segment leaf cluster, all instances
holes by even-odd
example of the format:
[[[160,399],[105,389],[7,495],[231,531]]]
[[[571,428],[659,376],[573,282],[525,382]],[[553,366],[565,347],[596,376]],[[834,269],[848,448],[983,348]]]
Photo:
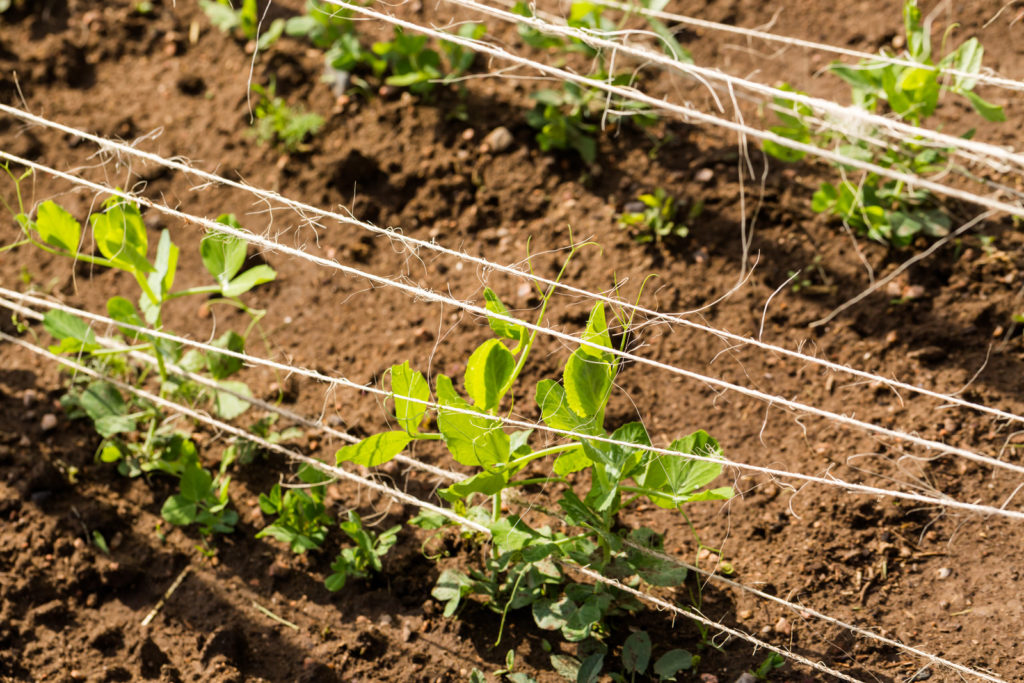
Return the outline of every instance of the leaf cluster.
[[[349,511],[347,520],[340,523],[341,529],[356,545],[343,548],[330,566],[332,573],[324,580],[328,590],[335,592],[342,589],[348,580],[354,578],[367,578],[371,572],[380,572],[383,568],[382,559],[397,542],[398,533],[401,528],[398,524],[378,534],[364,527],[360,516],[354,511]]]
[[[276,520],[256,534],[256,539],[269,536],[288,545],[293,553],[299,554],[321,547],[334,520],[326,512],[324,501],[325,487],[320,484],[329,480],[328,476],[308,465],[303,465],[298,472],[298,479],[311,487],[301,489],[295,488],[282,489],[281,484],[274,484],[269,495],[260,493],[259,505],[264,515],[277,515]]]
[[[917,127],[933,114],[945,93],[965,98],[979,115],[990,121],[1005,121],[1003,108],[988,102],[974,91],[985,51],[976,38],[968,39],[936,61],[933,56],[932,40],[915,0],[905,0],[903,13],[908,59],[916,65],[897,64],[878,60],[865,60],[854,66],[836,62],[829,69],[849,85],[854,106],[873,113],[882,109]],[[938,237],[948,234],[952,219],[930,191],[907,187],[904,183],[867,171],[860,180],[846,177],[851,168],[840,165],[844,177],[837,183],[823,183],[812,198],[812,210],[840,217],[846,224],[877,241],[897,247],[907,246],[919,235]],[[950,168],[952,150],[925,145],[916,140],[904,141],[880,148],[867,140],[878,137],[870,130],[851,139],[834,129],[820,131],[810,123],[813,112],[807,105],[776,97],[774,108],[780,123],[770,130],[788,139],[825,148],[835,148],[840,155],[911,175],[930,175]],[[806,154],[767,140],[763,149],[772,156],[788,162],[801,160]],[[943,79],[941,69],[954,69],[965,74]],[[969,130],[963,137],[968,138],[974,133]],[[782,89],[793,90],[783,83]]]
[[[308,147],[304,144],[306,139],[318,133],[324,125],[324,119],[316,113],[306,111],[300,106],[292,107],[281,97],[276,95],[276,80],[272,77],[266,87],[256,83],[252,84],[251,88],[258,96],[253,106],[254,132],[258,142],[262,144],[276,142],[288,152],[306,151]]]

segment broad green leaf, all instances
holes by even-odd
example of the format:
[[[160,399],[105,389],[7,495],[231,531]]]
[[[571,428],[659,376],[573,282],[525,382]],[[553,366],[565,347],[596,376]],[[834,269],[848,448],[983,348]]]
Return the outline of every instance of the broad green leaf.
[[[476,406],[482,410],[491,411],[498,406],[506,384],[511,377],[516,364],[515,358],[499,339],[490,339],[478,347],[469,357],[465,374],[465,384],[466,390]]]
[[[229,391],[217,391],[215,399],[215,411],[220,418],[230,420],[239,416],[247,410],[252,405],[234,394],[251,397],[251,390],[244,382],[236,381],[222,381],[218,384]]]
[[[103,381],[94,381],[88,385],[79,398],[79,404],[89,417],[95,421],[107,417],[120,417],[127,414],[127,406],[119,390],[113,384]]]
[[[977,38],[970,38],[962,44],[952,53],[942,60],[944,66],[949,61],[956,70],[971,74],[979,74],[983,58],[984,50]],[[954,89],[960,92],[969,91],[975,87],[977,80],[973,78],[956,75],[954,79]]]
[[[589,316],[587,326],[582,336],[582,340],[608,349],[613,348],[608,330],[603,302],[598,302],[592,310]],[[588,356],[603,361],[608,359],[607,351],[587,345],[580,345],[579,350]],[[657,199],[651,198],[657,205]]]
[[[593,435],[599,434],[600,430],[593,420],[581,418],[571,409],[563,387],[555,381],[549,379],[545,379],[538,382],[535,396],[537,404],[541,408],[542,420],[550,427],[563,430]]]
[[[277,274],[275,270],[268,265],[263,264],[252,267],[230,281],[227,285],[222,287],[222,292],[223,296],[230,298],[239,296],[258,285],[273,281]]]
[[[391,369],[391,385],[395,406],[396,418],[402,428],[411,435],[419,435],[419,427],[427,411],[427,406],[422,403],[430,400],[430,393],[428,384],[423,374],[417,371],[412,370],[407,360],[401,365],[394,365]],[[416,399],[416,403],[408,399]]]
[[[203,263],[207,270],[217,281],[222,287],[226,287],[239,271],[244,263],[248,244],[244,240],[224,233],[216,232],[206,235],[202,240],[200,246],[200,252]],[[238,230],[243,229],[233,214],[223,214],[215,221]]]
[[[204,499],[210,494],[213,483],[212,476],[205,470],[195,463],[189,463],[184,469],[180,481],[181,495],[188,500],[193,501],[200,501]]]
[[[576,683],[597,683],[604,664],[604,655],[599,652],[589,655],[581,664],[576,679]]]
[[[162,507],[161,512],[162,517],[170,523],[179,526],[187,525],[191,523],[196,519],[197,513],[197,506],[195,502],[188,499],[181,494],[177,494],[168,498]]]
[[[51,200],[47,200],[39,206],[35,226],[43,242],[72,254],[77,254],[81,235],[81,226],[67,211]]]
[[[610,448],[611,464],[615,470],[612,474],[618,479],[623,479],[630,476],[631,472],[639,465],[647,452],[642,448],[631,448],[615,444],[607,444]],[[630,422],[616,429],[610,438],[616,441],[622,441],[640,446],[651,446],[650,438],[643,424],[639,422]]]
[[[502,518],[490,526],[492,541],[500,554],[520,550],[531,542],[539,538],[538,534],[524,523],[519,517],[513,516]]]
[[[149,286],[161,301],[165,300],[167,294],[171,291],[175,277],[179,254],[179,248],[171,242],[169,231],[164,229],[161,234],[158,244],[156,257],[154,265],[155,269],[147,278]]]
[[[148,240],[146,229],[138,209],[135,204],[116,198],[105,203],[108,207],[104,213],[90,215],[89,219],[92,225],[95,239],[100,252],[117,268],[141,274],[153,272],[154,268],[147,260]]]
[[[242,359],[236,356],[213,352],[209,352],[206,357],[207,368],[212,376],[219,380],[230,376],[239,371],[243,365]],[[228,331],[216,340],[212,342],[212,346],[223,348],[235,353],[244,353],[245,339],[234,331]]]
[[[500,421],[490,418],[482,413],[477,416],[445,410],[446,406],[474,412],[480,412],[459,396],[452,385],[451,379],[440,373],[436,381],[436,390],[439,403],[437,422],[439,430],[454,459],[462,465],[486,467],[507,462],[510,454],[510,438],[502,429]]]
[[[446,568],[440,575],[431,594],[435,599],[445,602],[444,617],[451,617],[457,609],[462,597],[469,594],[472,587],[472,580],[463,573]]]
[[[489,325],[494,332],[501,337],[518,341],[521,339],[525,330],[522,326],[502,320],[488,317],[488,321]],[[485,288],[484,293],[486,309],[493,313],[506,316],[510,316],[511,314],[499,298],[496,293],[489,288]]]
[[[649,665],[652,645],[650,637],[646,631],[634,631],[624,642],[621,655],[624,669],[629,672],[636,674],[643,674]]]
[[[660,39],[660,46],[665,53],[674,60],[686,64],[693,64],[693,59],[691,53],[680,44],[671,30],[667,28],[665,24],[653,17],[648,15],[645,18],[650,27]]]
[[[614,376],[614,369],[611,363],[605,358],[596,357],[588,353],[581,347],[571,354],[564,371],[563,378],[566,398],[572,411],[582,418],[587,419],[601,416],[608,400]]]
[[[690,670],[693,665],[693,656],[688,651],[680,649],[673,649],[661,656],[654,664],[653,671],[660,679],[667,680],[675,680],[675,675],[682,671]]]
[[[106,438],[112,437],[117,434],[134,431],[137,426],[137,419],[126,415],[105,415],[94,420],[94,427],[97,433]]]
[[[963,94],[970,102],[974,109],[988,121],[997,122],[1002,122],[1006,120],[1005,114],[1002,106],[993,104],[988,102],[972,91],[965,91]]]
[[[528,442],[533,430],[530,429],[526,430],[520,430],[513,432],[510,436],[510,453],[519,456],[524,456],[530,453]]]
[[[577,609],[576,604],[566,596],[557,600],[551,599],[543,599],[535,601],[532,606],[532,612],[536,625],[540,628],[546,630],[558,630],[567,624],[569,618]]]
[[[898,87],[902,90],[920,90],[926,88],[936,77],[936,73],[933,69],[921,68],[911,68],[904,71],[898,82]]]
[[[584,470],[592,464],[591,459],[587,457],[582,447],[578,447],[563,453],[557,457],[552,466],[554,472],[559,476],[565,476],[573,472]]]
[[[577,679],[581,665],[580,661],[576,658],[570,655],[552,654],[550,659],[553,669],[560,675],[570,681],[574,681]]]
[[[407,433],[400,431],[389,431],[370,436],[355,444],[343,447],[336,452],[336,463],[348,462],[369,467],[374,467],[390,461],[412,441],[412,437]]]
[[[100,348],[93,331],[85,321],[79,317],[65,311],[51,310],[45,314],[43,319],[44,329],[61,343],[48,347],[52,353],[91,351]]]
[[[682,453],[702,456],[698,459],[683,458],[669,455],[658,455],[652,458],[643,473],[637,478],[637,482],[644,488],[664,493],[664,496],[652,494],[648,496],[657,506],[674,509],[679,503],[686,502],[694,491],[708,484],[721,474],[722,466],[717,459],[721,453],[718,442],[701,430],[671,443],[670,449]]]
[[[503,473],[482,471],[471,477],[451,485],[441,491],[442,497],[451,501],[450,495],[461,500],[476,492],[488,496],[492,496],[504,489],[507,485],[507,476]]]
[[[765,152],[771,156],[784,162],[791,163],[799,161],[805,157],[807,153],[803,151],[794,149],[771,140],[764,140],[762,144]],[[774,133],[798,142],[809,143],[810,139],[809,133],[793,129],[778,127],[773,127],[769,130]]]
[[[107,301],[107,310],[110,317],[119,322],[139,327],[146,327],[145,323],[138,314],[135,307],[129,300],[119,296],[115,296]],[[132,339],[137,339],[142,333],[138,331],[126,328],[120,328],[123,334]]]

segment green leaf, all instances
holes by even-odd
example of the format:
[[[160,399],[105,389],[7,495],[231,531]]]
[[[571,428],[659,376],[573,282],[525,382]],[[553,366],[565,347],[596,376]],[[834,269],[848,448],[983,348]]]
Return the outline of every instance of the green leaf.
[[[592,464],[592,460],[587,456],[582,447],[578,447],[565,452],[558,456],[552,465],[553,470],[556,475],[563,477],[573,472],[584,470]]]
[[[592,654],[581,663],[576,679],[577,683],[597,683],[604,664],[604,654],[597,652]]]
[[[546,630],[558,630],[567,624],[570,616],[576,611],[577,607],[575,603],[567,597],[563,596],[559,599],[541,599],[534,602],[531,608],[536,625],[540,628]]]
[[[242,359],[235,356],[214,352],[209,352],[206,357],[207,368],[213,377],[219,380],[230,376],[239,371],[243,365]],[[228,331],[216,340],[212,342],[212,346],[225,349],[240,354],[245,352],[245,338],[233,331]]]
[[[679,672],[691,669],[693,665],[693,656],[688,651],[681,649],[673,649],[666,653],[656,661],[653,668],[653,672],[661,679],[675,680],[675,677]]]
[[[172,288],[179,256],[179,248],[171,242],[169,231],[164,228],[158,243],[156,258],[154,265],[155,269],[147,278],[151,290],[163,301]]]
[[[184,469],[180,480],[181,494],[186,500],[198,502],[204,500],[211,492],[213,485],[213,480],[211,475],[205,470],[195,463],[189,463]]]
[[[535,398],[538,405],[541,409],[542,419],[549,427],[591,435],[600,435],[600,429],[592,419],[581,418],[573,412],[569,405],[564,388],[554,380],[544,379],[537,384]]]
[[[103,214],[91,214],[89,218],[92,225],[95,239],[100,252],[117,268],[139,274],[153,272],[154,268],[147,260],[148,242],[146,228],[136,205],[118,198],[106,202],[107,208]]]
[[[203,263],[207,270],[223,288],[227,286],[239,271],[244,263],[248,244],[243,240],[234,236],[219,232],[214,232],[205,236],[200,243],[200,252]],[[215,221],[238,230],[243,229],[233,214],[222,214]]]
[[[466,391],[480,410],[491,411],[497,407],[503,395],[506,383],[510,380],[516,364],[515,358],[499,339],[490,339],[479,346],[470,356],[465,374],[465,383]]]
[[[406,447],[413,440],[410,435],[401,431],[389,431],[370,436],[355,444],[343,447],[336,452],[336,460],[339,464],[346,461],[369,467],[374,467],[389,461]]]
[[[596,357],[586,352],[582,346],[570,356],[563,373],[565,396],[572,411],[581,418],[588,419],[601,416],[608,400],[615,372],[612,363],[606,358]]]
[[[418,435],[420,426],[427,411],[427,406],[422,403],[430,400],[429,386],[423,374],[412,370],[407,360],[401,365],[394,365],[391,369],[391,382],[392,392],[395,403],[396,418],[403,429],[411,435]],[[415,399],[419,402],[414,402],[408,399]]]
[[[67,211],[51,200],[47,200],[39,206],[35,226],[43,242],[72,254],[77,254],[81,235],[81,226]]]
[[[624,642],[621,655],[624,669],[629,672],[636,674],[641,674],[645,672],[650,660],[652,644],[650,637],[646,631],[635,631]]]
[[[501,337],[518,341],[524,336],[525,330],[522,326],[502,320],[488,317],[488,324],[495,333]],[[485,302],[485,306],[488,311],[501,315],[510,316],[511,314],[499,298],[496,293],[489,288],[485,288],[484,292]]]
[[[586,328],[582,336],[583,341],[609,349],[613,348],[607,326],[604,306],[603,302],[598,302],[591,311]],[[609,356],[603,349],[581,344],[579,350],[590,357],[602,360],[607,360]]]
[[[200,0],[200,6],[209,19],[211,24],[219,29],[223,32],[228,32],[240,25],[240,13],[225,5],[220,4],[211,0]]]
[[[949,63],[957,70],[971,74],[979,74],[983,58],[984,50],[977,38],[970,38],[959,46],[955,51],[946,56],[942,61],[942,67]],[[956,75],[954,79],[954,90],[963,94],[975,87],[977,80],[969,77]]]
[[[708,484],[721,474],[722,466],[717,459],[721,452],[718,442],[701,429],[688,436],[673,442],[669,449],[683,453],[703,456],[698,459],[681,458],[669,455],[658,455],[652,458],[644,471],[636,480],[644,488],[667,494],[665,495],[649,494],[650,500],[660,507],[673,508],[681,503],[691,499],[692,492]]]
[[[450,617],[455,613],[462,598],[470,593],[472,585],[471,579],[463,573],[450,569],[446,569],[441,573],[431,593],[434,598],[446,603],[444,617]]]
[[[94,381],[88,385],[79,397],[79,404],[89,417],[95,421],[107,417],[120,417],[127,414],[127,406],[119,390],[112,383],[101,381]]]
[[[490,466],[507,462],[510,454],[510,438],[502,429],[500,421],[490,418],[481,412],[480,417],[445,410],[445,406],[455,407],[461,410],[478,411],[458,395],[447,376],[439,374],[436,381],[437,396],[441,406],[438,410],[438,427],[446,444],[455,460],[461,464],[472,466]]]
[[[993,122],[1002,122],[1006,120],[1005,114],[1002,106],[993,104],[988,102],[972,91],[967,91],[962,93],[970,102],[976,111],[987,120]]]
[[[107,301],[107,310],[110,317],[119,322],[145,328],[145,323],[138,314],[136,308],[129,300],[119,296],[115,296]],[[137,331],[125,328],[120,328],[123,333],[128,337],[132,339],[138,338],[141,333]]]
[[[234,419],[249,409],[252,404],[233,394],[252,397],[252,393],[247,384],[240,381],[221,381],[218,385],[230,391],[217,391],[215,401],[215,411],[220,418],[227,420]]]
[[[94,427],[99,435],[105,438],[111,437],[117,434],[134,431],[137,426],[137,419],[126,415],[105,415],[94,420]]]
[[[48,347],[52,353],[91,351],[100,348],[94,333],[89,324],[79,317],[67,312],[56,310],[51,310],[44,315],[43,324],[48,333],[60,342],[58,345]]]
[[[170,497],[166,500],[161,510],[162,517],[171,524],[182,526],[190,524],[196,519],[197,513],[197,506],[195,502],[188,499],[179,494]]]
[[[229,298],[237,297],[258,285],[273,281],[277,275],[276,271],[268,265],[263,264],[252,267],[233,279],[226,286],[222,287],[222,295]]]
[[[507,474],[487,471],[482,471],[471,477],[454,484],[441,491],[442,497],[451,501],[450,495],[461,500],[476,492],[488,496],[492,496],[504,489],[507,485]]]
[[[578,659],[569,655],[555,654],[550,657],[552,666],[558,674],[570,681],[574,681],[577,679],[581,665]]]

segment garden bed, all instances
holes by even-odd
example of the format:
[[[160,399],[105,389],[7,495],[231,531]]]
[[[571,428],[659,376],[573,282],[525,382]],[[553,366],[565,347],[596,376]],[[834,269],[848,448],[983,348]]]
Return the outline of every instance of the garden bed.
[[[192,0],[94,3],[45,1],[0,13],[0,96],[3,102],[98,135],[138,141],[138,147],[324,208],[346,207],[356,217],[505,265],[531,260],[536,274],[555,278],[572,237],[597,243],[571,262],[564,282],[667,312],[691,311],[695,321],[1019,414],[1024,351],[1018,324],[1024,243],[1010,219],[991,218],[822,327],[808,327],[871,284],[865,263],[880,277],[923,249],[923,240],[902,251],[851,237],[808,205],[828,167],[771,162],[764,178],[740,183],[736,136],[665,119],[646,132],[627,126],[598,133],[596,161],[540,151],[524,118],[531,83],[511,78],[475,78],[424,99],[396,89],[339,97],[321,79],[323,53],[285,37],[255,61],[245,42],[216,30]],[[66,380],[56,365],[7,343],[0,346],[0,678],[15,680],[466,680],[472,671],[497,672],[515,649],[517,671],[556,681],[548,650],[574,655],[573,646],[536,627],[527,609],[511,612],[497,645],[500,615],[473,603],[451,620],[430,593],[442,568],[470,566],[483,550],[450,528],[442,536],[405,526],[381,573],[331,594],[322,584],[343,537],[335,531],[322,550],[300,555],[256,532],[268,524],[256,499],[295,468],[276,455],[232,472],[231,500],[240,517],[235,533],[216,537],[207,556],[196,531],[163,522],[160,508],[175,488],[159,476],[127,479],[93,457],[100,440],[85,420],[69,420],[59,407]],[[1011,681],[1024,663],[1020,567],[1024,565],[1019,522],[729,470],[719,484],[735,486],[736,499],[688,506],[694,532],[733,566],[736,581]],[[738,462],[1000,505],[1014,494],[1020,476],[913,447],[628,362],[616,381],[607,422],[642,419],[658,444],[703,428]],[[267,311],[257,354],[376,387],[395,363],[459,377],[471,350],[491,334],[483,319],[268,251],[249,258],[276,268],[277,280],[252,291],[252,304]],[[328,220],[315,230],[284,210],[270,214],[252,197],[124,156],[100,155],[89,141],[0,115],[0,150],[154,197],[199,217],[234,212],[250,230],[378,275],[401,278],[461,299],[481,301],[484,284],[529,321],[540,299],[527,282]],[[651,359],[1020,464],[1015,426],[686,328],[660,322],[637,326],[631,348]],[[692,581],[685,587],[657,592],[710,617],[863,680],[906,681],[929,662],[719,584]],[[839,7],[714,1],[678,3],[675,11],[742,26],[772,25],[772,31],[873,52],[893,41],[901,22],[893,3],[861,2]],[[818,74],[826,59],[702,32],[680,34],[696,61],[844,101],[837,79]],[[374,396],[251,367],[244,374],[255,394],[362,438],[385,428],[388,406]],[[23,248],[0,254],[0,282],[6,288],[41,292],[93,312],[132,284],[131,277]],[[731,683],[767,656],[738,639],[713,637],[717,650],[685,619],[653,610],[618,618],[609,643],[616,652],[632,629],[649,631],[657,655],[675,647],[701,653],[700,675]],[[252,80],[324,117],[326,125],[298,152],[256,143],[248,122],[250,66]],[[687,208],[702,203],[685,236],[640,246],[617,220],[628,203],[660,186]],[[987,64],[1012,77],[1024,70],[1011,36],[1020,28],[998,2],[937,16],[985,44]],[[355,509],[378,531],[408,521],[417,511],[347,482],[327,488],[332,515]],[[622,521],[664,532],[669,553],[714,568],[680,515],[640,503]],[[203,340],[245,324],[243,315],[184,301],[167,309],[166,328]],[[55,198],[80,220],[104,198],[39,173],[22,184],[29,204]],[[182,250],[178,278],[184,287],[201,283],[200,228],[148,211],[148,227],[169,229]],[[977,126],[979,139],[1019,147],[1016,126],[981,123],[967,109],[948,106],[939,113],[951,133]],[[571,335],[582,332],[592,303],[559,293],[546,323]],[[558,375],[569,352],[559,340],[543,340],[525,382]],[[404,491],[428,499],[441,482],[392,462],[385,475]],[[332,465],[338,444],[307,428],[293,446]],[[227,441],[221,433],[196,426],[203,461],[214,464]],[[775,672],[779,680],[826,680],[799,665]],[[1022,103],[1019,92],[996,91],[1012,122]],[[441,451],[423,446],[412,455],[443,465]],[[147,625],[141,624],[187,567],[184,577]],[[751,105],[747,121],[762,127],[774,122]],[[739,235],[744,211],[753,237],[745,250]],[[426,6],[401,9],[422,22],[433,16]],[[301,11],[298,2],[273,3],[284,17]],[[5,219],[4,244],[17,239],[17,224]],[[934,666],[931,680],[956,680],[953,672]],[[493,148],[497,128],[506,127],[511,141]],[[974,216],[968,206],[956,206],[958,220]],[[540,418],[524,400],[520,417]],[[15,333],[5,313],[0,330]],[[13,203],[12,183],[0,195]]]

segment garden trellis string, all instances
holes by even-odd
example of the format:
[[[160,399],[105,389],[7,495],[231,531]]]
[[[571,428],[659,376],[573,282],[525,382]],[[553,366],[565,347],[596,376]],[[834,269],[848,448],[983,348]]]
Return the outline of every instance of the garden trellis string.
[[[818,365],[834,372],[841,372],[872,382],[878,382],[892,388],[916,393],[954,405],[1015,422],[1024,422],[1023,416],[908,383],[903,382],[755,339],[692,321],[678,315],[658,311],[626,302],[620,302],[600,293],[593,292],[445,247],[435,242],[410,237],[392,228],[382,228],[341,213],[329,211],[284,196],[277,193],[198,169],[187,164],[138,149],[132,145],[94,135],[0,103],[0,110],[35,124],[51,128],[92,141],[102,149],[129,155],[201,178],[205,181],[244,191],[267,201],[277,201],[301,214],[310,213],[358,227],[406,245],[433,251],[516,277],[525,278],[546,286],[554,286],[576,295],[618,306],[668,323],[681,325],[723,338],[735,343],[747,345],[809,363]]]

